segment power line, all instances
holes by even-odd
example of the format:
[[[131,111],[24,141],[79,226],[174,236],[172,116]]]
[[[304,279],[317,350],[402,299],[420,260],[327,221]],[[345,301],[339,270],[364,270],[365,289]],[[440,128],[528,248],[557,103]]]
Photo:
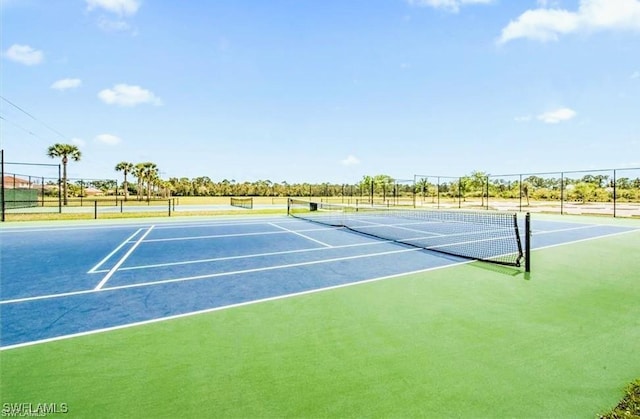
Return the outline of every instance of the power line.
[[[0,95],[0,98],[12,106],[31,118],[42,125],[62,138],[66,140],[70,137],[63,134],[59,131],[37,118],[33,115],[11,101]],[[26,131],[35,136],[36,135],[27,130]],[[1,118],[8,122],[5,118]],[[17,124],[12,122],[15,126]]]
[[[45,140],[43,139],[33,132],[22,126],[16,123],[5,118],[4,116],[0,115],[0,119],[22,130],[28,134],[40,139]]]

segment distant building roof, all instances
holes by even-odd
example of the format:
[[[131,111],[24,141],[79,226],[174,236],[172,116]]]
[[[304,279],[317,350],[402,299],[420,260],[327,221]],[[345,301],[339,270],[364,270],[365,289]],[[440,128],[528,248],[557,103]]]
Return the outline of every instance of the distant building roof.
[[[6,189],[23,188],[28,188],[33,184],[28,180],[17,176],[11,175],[5,175],[3,181],[4,179],[4,186]]]

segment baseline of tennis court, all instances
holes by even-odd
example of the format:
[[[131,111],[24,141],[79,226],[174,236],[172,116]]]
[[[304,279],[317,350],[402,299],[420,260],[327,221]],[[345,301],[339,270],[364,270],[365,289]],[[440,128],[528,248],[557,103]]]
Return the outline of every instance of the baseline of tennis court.
[[[289,217],[267,217],[246,219],[228,219],[88,226],[7,228],[1,230],[0,250],[2,267],[0,349],[8,349],[50,340],[107,330],[326,289],[466,263],[466,259],[423,250]],[[632,231],[632,227],[535,220],[533,226],[532,247],[539,248]],[[422,226],[421,233],[429,234],[429,226]]]

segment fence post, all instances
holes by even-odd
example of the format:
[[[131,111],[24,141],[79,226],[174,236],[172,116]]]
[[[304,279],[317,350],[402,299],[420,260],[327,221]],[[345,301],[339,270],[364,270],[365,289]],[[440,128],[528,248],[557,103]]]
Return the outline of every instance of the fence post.
[[[483,194],[486,194],[486,210],[489,210],[489,176],[486,176],[484,180],[485,183],[484,186]]]
[[[59,213],[62,213],[62,190],[63,186],[61,176],[61,166],[59,163],[58,168],[58,199]]]
[[[617,193],[616,185],[617,183],[616,176],[616,171],[614,168],[613,173],[613,216],[615,219],[616,215]]]
[[[561,187],[560,196],[560,210],[562,216],[564,214],[563,210],[564,202],[564,172],[561,172],[561,176],[560,189]]]
[[[522,197],[523,193],[522,180],[522,174],[520,174],[519,177],[519,212],[523,211],[522,210]]]

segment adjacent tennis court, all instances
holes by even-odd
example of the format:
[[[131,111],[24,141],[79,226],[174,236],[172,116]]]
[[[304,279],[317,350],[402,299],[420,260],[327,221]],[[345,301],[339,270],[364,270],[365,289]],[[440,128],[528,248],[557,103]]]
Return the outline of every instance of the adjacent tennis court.
[[[634,344],[640,339],[637,274],[640,231],[635,221],[535,216],[531,225],[532,272],[526,275],[523,268],[470,261],[467,257],[425,249],[395,238],[385,240],[344,228],[286,216],[241,218],[208,218],[116,223],[6,227],[1,230],[2,293],[1,300],[2,398],[39,403],[63,402],[78,413],[93,417],[140,413],[168,416],[203,409],[225,416],[408,416],[426,414],[489,416],[584,416],[606,409],[619,397],[618,388],[640,374]],[[405,220],[385,223],[384,228],[434,240],[438,248],[453,238],[453,248],[493,246],[485,235],[471,244],[468,231],[450,234],[442,228],[444,222]],[[381,218],[365,218],[365,228],[380,227]],[[525,239],[517,230],[513,240]],[[536,411],[513,411],[518,406]]]

